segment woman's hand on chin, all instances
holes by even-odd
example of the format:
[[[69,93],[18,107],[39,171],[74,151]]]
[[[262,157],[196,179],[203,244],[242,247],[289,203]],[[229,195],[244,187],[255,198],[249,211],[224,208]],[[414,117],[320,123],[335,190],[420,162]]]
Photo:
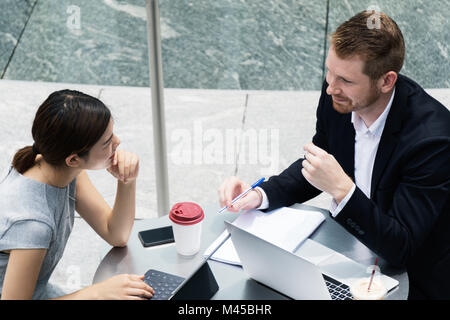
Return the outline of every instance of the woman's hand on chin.
[[[130,183],[136,180],[139,172],[139,158],[137,155],[127,151],[121,150],[116,150],[111,166],[107,168],[108,172],[120,181],[126,184]]]

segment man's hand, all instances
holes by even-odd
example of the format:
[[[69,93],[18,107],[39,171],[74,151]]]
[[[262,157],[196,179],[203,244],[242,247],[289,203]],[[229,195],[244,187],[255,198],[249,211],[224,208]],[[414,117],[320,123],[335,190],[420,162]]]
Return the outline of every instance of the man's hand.
[[[325,151],[312,143],[308,143],[304,147],[305,152],[306,150],[305,159],[302,163],[303,168],[301,171],[306,180],[312,185],[318,189],[331,195],[338,204],[346,196],[353,186],[353,182],[350,177],[348,177],[333,155],[329,154]]]
[[[262,201],[262,195],[258,190],[254,189],[231,205],[232,200],[251,186],[249,184],[242,181],[238,178],[233,176],[225,180],[222,184],[218,190],[220,205],[222,207],[227,206],[230,208],[226,209],[231,212],[238,212],[241,210],[248,210],[256,208],[260,206]]]

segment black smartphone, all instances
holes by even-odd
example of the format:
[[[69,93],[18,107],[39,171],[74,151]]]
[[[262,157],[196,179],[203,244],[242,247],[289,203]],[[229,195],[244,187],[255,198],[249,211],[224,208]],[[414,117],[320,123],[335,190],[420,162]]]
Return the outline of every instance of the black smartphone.
[[[144,247],[148,247],[167,243],[174,242],[174,238],[172,226],[167,226],[169,227],[164,227],[155,229],[151,229],[139,232],[138,236],[141,242]]]

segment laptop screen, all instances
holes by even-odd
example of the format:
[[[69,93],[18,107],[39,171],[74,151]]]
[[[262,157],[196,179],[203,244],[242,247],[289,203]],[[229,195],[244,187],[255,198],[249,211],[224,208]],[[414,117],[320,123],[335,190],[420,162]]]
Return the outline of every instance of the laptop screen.
[[[214,276],[206,259],[202,264],[189,278],[185,280],[170,299],[173,300],[208,300],[217,292],[219,288]]]

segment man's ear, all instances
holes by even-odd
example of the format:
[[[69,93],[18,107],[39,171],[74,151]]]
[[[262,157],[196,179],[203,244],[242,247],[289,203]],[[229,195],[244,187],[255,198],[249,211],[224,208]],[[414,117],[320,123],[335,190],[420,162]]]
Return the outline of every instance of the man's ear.
[[[382,93],[386,93],[392,90],[396,82],[398,77],[397,73],[393,71],[389,71],[381,77],[380,81],[381,83],[381,87],[380,89]]]
[[[72,154],[66,158],[65,161],[66,165],[69,167],[75,168],[80,166],[82,160],[81,159],[77,154]]]

